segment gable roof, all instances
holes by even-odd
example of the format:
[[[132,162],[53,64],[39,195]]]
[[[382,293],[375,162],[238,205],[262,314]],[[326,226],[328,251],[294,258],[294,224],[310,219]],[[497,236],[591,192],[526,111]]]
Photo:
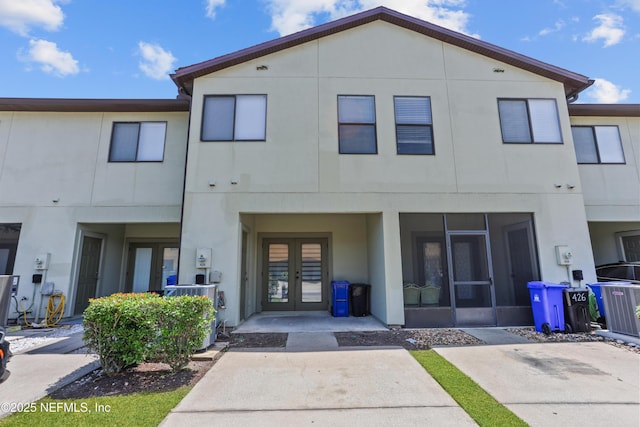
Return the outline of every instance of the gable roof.
[[[531,72],[562,83],[564,85],[567,98],[574,98],[594,82],[587,77],[515,52],[398,12],[384,7],[378,7],[373,9],[356,14],[244,49],[196,64],[177,69],[171,77],[181,92],[192,95],[193,81],[197,78],[248,61],[312,41],[375,21],[380,20],[468,50]]]

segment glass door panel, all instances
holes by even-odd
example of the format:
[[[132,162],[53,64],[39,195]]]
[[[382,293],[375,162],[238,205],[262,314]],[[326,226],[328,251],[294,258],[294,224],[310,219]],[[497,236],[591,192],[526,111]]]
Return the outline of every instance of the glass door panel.
[[[162,279],[161,277],[163,288],[167,283],[167,278],[171,276],[176,276],[177,272],[177,268],[179,255],[179,248],[169,247],[165,247],[161,249],[163,253],[162,258]]]
[[[301,258],[301,302],[306,303],[317,303],[322,302],[322,248],[320,243],[302,243],[300,248]]]
[[[152,248],[136,248],[135,255],[132,292],[145,292],[149,290],[151,268],[152,252]]]
[[[289,277],[290,271],[289,252],[289,244],[271,243],[267,245],[267,272],[268,282],[267,299],[268,303],[289,303]]]

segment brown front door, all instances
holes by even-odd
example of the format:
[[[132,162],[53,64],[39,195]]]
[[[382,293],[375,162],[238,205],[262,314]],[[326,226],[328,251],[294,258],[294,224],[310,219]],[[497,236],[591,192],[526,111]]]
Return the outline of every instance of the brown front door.
[[[74,309],[74,314],[78,315],[83,313],[89,302],[89,298],[95,298],[98,284],[101,253],[102,247],[102,239],[96,237],[84,236],[82,246],[80,264],[80,269],[78,279],[76,297]]]

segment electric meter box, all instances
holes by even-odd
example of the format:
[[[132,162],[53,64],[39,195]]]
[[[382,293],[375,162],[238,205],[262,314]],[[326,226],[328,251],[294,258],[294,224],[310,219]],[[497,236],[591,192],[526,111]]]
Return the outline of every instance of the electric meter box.
[[[212,248],[198,248],[196,251],[196,269],[206,269],[211,268]]]
[[[49,268],[50,254],[51,253],[44,253],[37,255],[34,259],[34,269],[37,270],[46,270]]]
[[[572,263],[573,255],[571,249],[567,246],[561,245],[555,247],[556,251],[557,263],[560,265],[571,265]]]

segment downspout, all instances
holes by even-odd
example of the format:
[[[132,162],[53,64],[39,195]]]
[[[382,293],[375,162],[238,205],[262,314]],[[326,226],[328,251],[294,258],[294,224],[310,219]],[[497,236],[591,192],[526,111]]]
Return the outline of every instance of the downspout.
[[[185,87],[181,85],[178,88],[178,99],[189,99],[189,115],[187,127],[187,134],[185,152],[185,160],[183,178],[183,186],[181,208],[179,232],[179,250],[178,265],[176,271],[177,280],[176,284],[179,284],[180,270],[180,252],[182,248],[183,223],[184,215],[184,209],[186,193],[186,182],[188,162],[188,158],[190,134],[190,128],[192,112],[192,96],[188,94]]]

